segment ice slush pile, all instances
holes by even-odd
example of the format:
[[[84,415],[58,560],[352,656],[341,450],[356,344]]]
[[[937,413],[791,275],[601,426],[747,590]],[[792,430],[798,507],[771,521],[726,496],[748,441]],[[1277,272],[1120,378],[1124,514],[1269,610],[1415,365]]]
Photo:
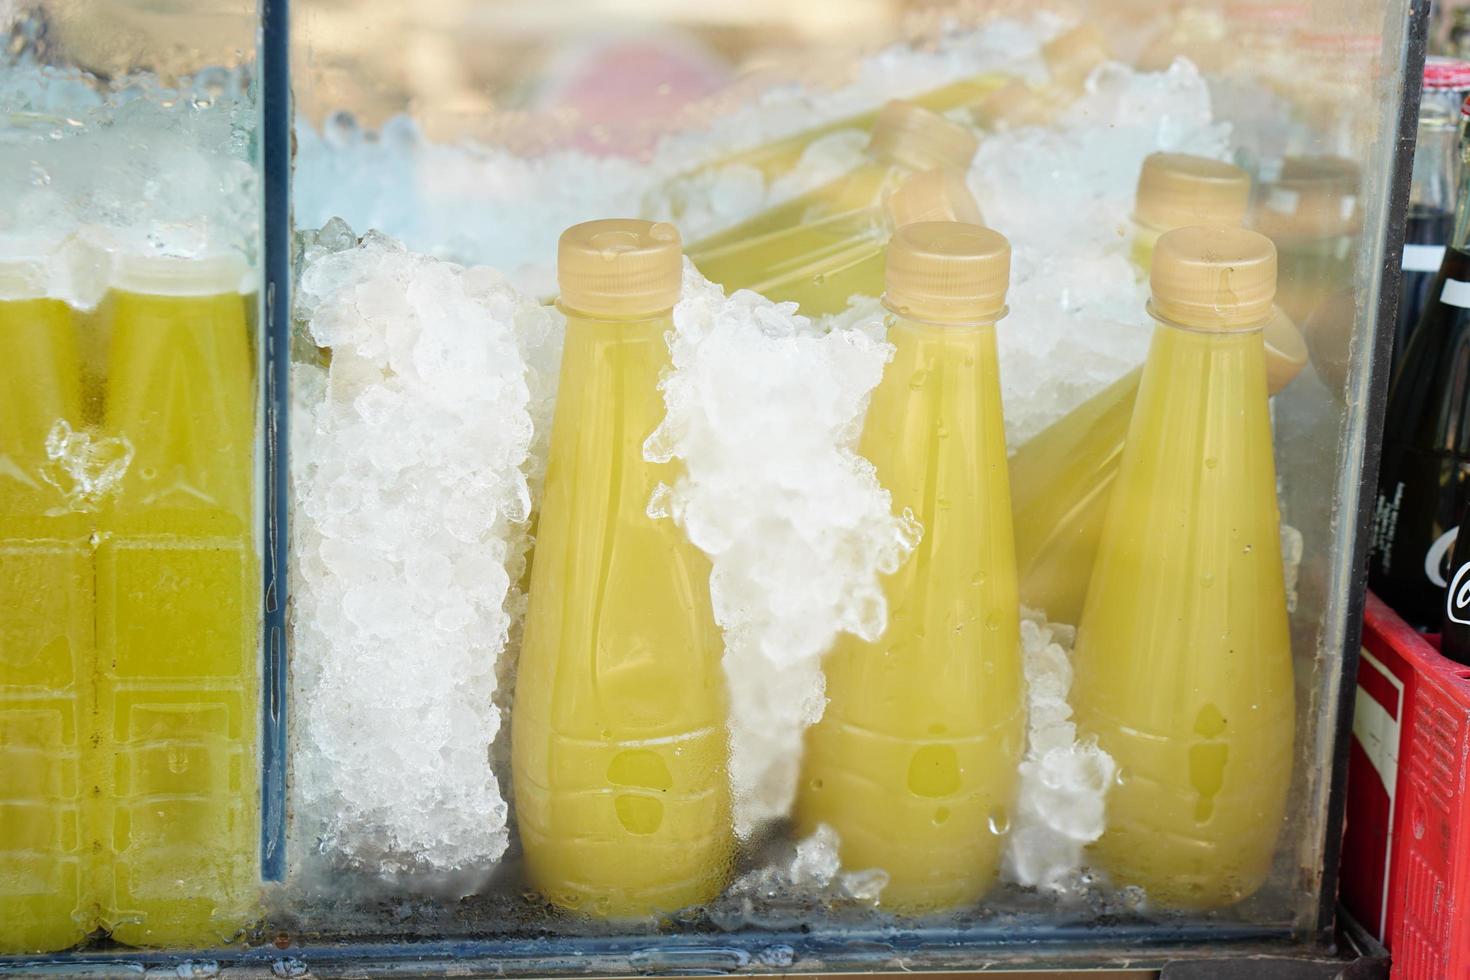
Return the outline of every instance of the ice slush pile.
[[[1075,632],[1071,626],[1049,623],[1037,612],[1023,609],[1021,632],[1029,711],[1027,751],[1020,768],[1021,782],[1003,866],[1004,876],[1016,883],[1063,895],[1076,895],[1081,882],[1078,873],[1084,864],[1083,849],[1101,836],[1105,828],[1105,800],[1117,770],[1110,756],[1093,742],[1079,741],[1068,698],[1073,678],[1069,652]]]
[[[312,343],[327,353],[326,367],[297,363],[295,370],[294,535],[296,625],[293,669],[297,833],[330,861],[376,872],[462,872],[492,865],[507,847],[507,809],[489,754],[503,717],[497,705],[497,665],[506,648],[524,558],[522,542],[531,510],[532,450],[553,382],[543,374],[559,335],[554,313],[521,295],[493,270],[464,268],[407,251],[398,242],[372,233],[338,252],[320,244],[301,275],[296,308]],[[345,227],[326,230],[340,247]]]
[[[820,325],[749,290],[727,297],[686,263],[683,298],[674,310],[673,371],[663,385],[669,414],[644,447],[649,460],[682,460],[687,474],[650,503],[650,514],[672,517],[712,560],[711,600],[726,641],[724,664],[730,694],[731,770],[737,835],[748,837],[768,821],[788,814],[794,796],[803,731],[820,717],[824,706],[821,658],[841,631],[876,640],[886,625],[886,605],[878,577],[897,568],[923,532],[910,518],[892,513],[890,496],[854,447],[869,397],[892,350],[881,338],[881,319],[873,308]]]
[[[189,258],[237,253],[250,260],[256,253],[258,186],[251,160],[255,110],[244,71],[210,68],[168,87],[149,75],[136,75],[105,82],[79,71],[50,68],[23,60],[0,65],[0,115],[7,116],[6,139],[0,142],[0,258],[40,262],[45,292],[83,309],[95,306],[113,277],[115,258],[121,254]],[[248,278],[239,287],[248,293],[255,285]]]

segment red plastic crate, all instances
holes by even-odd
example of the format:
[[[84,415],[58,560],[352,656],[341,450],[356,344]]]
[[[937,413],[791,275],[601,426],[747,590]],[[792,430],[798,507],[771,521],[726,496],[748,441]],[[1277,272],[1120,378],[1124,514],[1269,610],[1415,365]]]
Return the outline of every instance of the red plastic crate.
[[[1395,980],[1470,980],[1470,803],[1465,797],[1470,759],[1470,669],[1441,657],[1431,640],[1417,633],[1371,593],[1367,598],[1349,768],[1342,881],[1343,901],[1356,918],[1391,950]]]

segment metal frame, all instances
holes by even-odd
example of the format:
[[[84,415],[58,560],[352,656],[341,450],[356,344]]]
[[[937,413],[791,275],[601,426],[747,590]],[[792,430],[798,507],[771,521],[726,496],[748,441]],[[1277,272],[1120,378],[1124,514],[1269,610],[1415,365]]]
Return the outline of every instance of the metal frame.
[[[1338,679],[1336,722],[1315,939],[1324,945],[1332,942],[1336,925],[1336,909],[1345,807],[1347,764],[1351,740],[1367,579],[1367,558],[1374,512],[1394,332],[1391,326],[1395,321],[1401,285],[1401,265],[1413,154],[1416,142],[1418,110],[1428,38],[1431,0],[1409,0],[1408,21],[1401,55],[1405,69],[1405,83],[1397,124],[1385,212],[1384,245],[1376,286],[1376,321],[1366,387],[1366,416],[1342,657],[1342,671]]]

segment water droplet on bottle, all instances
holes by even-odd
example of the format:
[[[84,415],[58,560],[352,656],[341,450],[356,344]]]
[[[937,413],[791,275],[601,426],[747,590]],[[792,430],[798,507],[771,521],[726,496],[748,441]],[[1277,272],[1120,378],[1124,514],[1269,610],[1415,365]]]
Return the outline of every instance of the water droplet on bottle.
[[[29,174],[31,184],[38,187],[42,187],[49,186],[51,182],[51,177],[48,171],[38,164],[33,163],[30,168]]]
[[[1213,586],[1215,579],[1213,572],[1204,572],[1201,577],[1201,585],[1205,588],[1209,588]]]
[[[1253,545],[1247,544],[1242,548],[1242,553],[1246,554],[1250,554],[1253,550]]]
[[[1002,808],[992,812],[988,817],[987,826],[990,832],[996,836],[1002,836],[1008,833],[1010,828],[1010,818],[1007,809]]]
[[[1207,457],[1204,461],[1206,468],[1211,469],[1217,468],[1218,460],[1214,457]]]

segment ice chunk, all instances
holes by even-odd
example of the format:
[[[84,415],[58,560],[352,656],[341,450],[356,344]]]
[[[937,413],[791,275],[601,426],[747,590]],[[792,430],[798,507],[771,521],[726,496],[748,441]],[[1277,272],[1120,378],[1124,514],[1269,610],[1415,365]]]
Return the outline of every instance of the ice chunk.
[[[555,314],[517,292],[493,269],[465,269],[409,251],[385,236],[370,235],[358,245],[340,222],[307,239],[298,293],[305,337],[323,352],[320,363],[295,365],[293,751],[296,836],[329,864],[383,875],[416,874],[419,886],[438,881],[471,889],[507,848],[507,807],[491,764],[491,747],[503,722],[498,678],[516,607],[522,602],[516,584],[524,565],[532,482],[545,467],[530,458],[544,436],[561,330]]]
[[[712,560],[711,599],[726,642],[724,665],[731,698],[731,769],[737,833],[747,838],[766,821],[786,815],[793,800],[804,729],[819,718],[825,706],[820,659],[842,630],[874,638],[882,629],[887,614],[877,578],[912,549],[915,529],[892,511],[890,496],[879,484],[872,466],[853,450],[868,398],[891,354],[871,309],[822,326],[746,290],[727,297],[686,263],[683,300],[675,307],[671,373],[662,385],[669,414],[644,447],[648,459],[679,458],[685,474],[653,503],[668,511]]]
[[[45,448],[48,462],[41,471],[42,478],[61,492],[70,508],[80,511],[94,511],[99,509],[111,495],[117,493],[136,450],[126,436],[102,437],[87,429],[74,430],[66,420],[57,420],[47,434]]]
[[[760,856],[760,866],[740,876],[709,908],[710,919],[721,928],[732,931],[748,926],[771,928],[789,928],[807,920],[817,908],[845,905],[870,908],[878,901],[890,878],[887,872],[877,868],[842,871],[838,833],[828,824],[819,824],[809,836],[796,841],[777,839],[769,843]]]
[[[1021,779],[1016,811],[1002,869],[1006,879],[1053,893],[1071,893],[1083,874],[1085,846],[1099,838],[1105,829],[1105,801],[1117,769],[1111,757],[1093,742],[1079,741],[1067,699],[1073,679],[1069,647],[1073,637],[1070,628],[1052,626],[1037,612],[1023,610],[1021,633],[1029,708],[1027,752],[1020,766]]]

